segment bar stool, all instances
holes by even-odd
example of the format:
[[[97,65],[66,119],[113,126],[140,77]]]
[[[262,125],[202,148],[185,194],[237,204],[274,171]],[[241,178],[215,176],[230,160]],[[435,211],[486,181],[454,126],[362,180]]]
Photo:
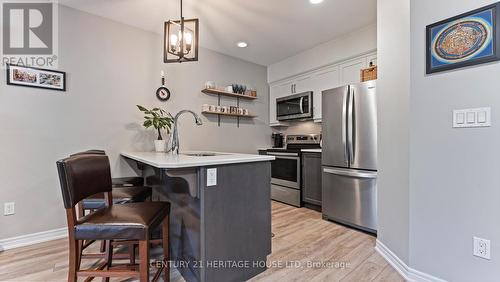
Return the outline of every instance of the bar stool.
[[[156,227],[162,225],[163,262],[152,280],[156,281],[164,270],[164,280],[169,282],[169,223],[170,203],[164,202],[128,203],[113,206],[110,166],[108,157],[104,155],[78,155],[58,161],[57,166],[63,199],[67,217],[69,244],[69,266],[68,281],[77,281],[78,276],[97,277],[139,277],[141,282],[149,281],[149,263],[150,233]],[[140,261],[138,272],[137,265],[118,266],[112,266],[113,252],[112,240],[123,240],[138,241]],[[80,250],[82,240],[106,240],[106,256],[105,261],[93,269],[80,269],[82,256]],[[75,206],[84,199],[103,192],[105,196],[105,207],[82,217],[78,219]]]
[[[152,190],[150,187],[143,187],[144,181],[142,177],[123,177],[119,178],[112,178],[112,196],[114,204],[120,204],[138,202],[143,202],[149,198],[151,198]],[[92,212],[106,206],[104,193],[101,193],[90,196],[77,205],[78,209],[78,218],[85,216],[86,212]],[[84,254],[83,251],[93,244],[96,241],[82,241],[81,255],[86,258],[93,258],[104,257],[106,249],[104,242],[101,242],[100,253],[96,253]],[[129,258],[131,263],[135,263],[135,244],[123,244],[123,242],[118,241],[116,242],[112,242],[113,245],[128,245],[130,249],[128,254],[116,254],[115,258]],[[73,154],[70,157],[85,155],[106,155],[104,150],[93,149]],[[158,244],[160,240],[154,240],[153,243]]]

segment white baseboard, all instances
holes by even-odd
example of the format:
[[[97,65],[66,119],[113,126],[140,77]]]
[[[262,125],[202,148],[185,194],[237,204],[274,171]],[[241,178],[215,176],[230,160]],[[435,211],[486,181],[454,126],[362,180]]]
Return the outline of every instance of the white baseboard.
[[[417,270],[410,267],[405,263],[401,259],[382,243],[377,239],[375,248],[378,253],[393,267],[397,270],[400,275],[407,281],[414,282],[447,282],[447,281]]]
[[[55,229],[41,232],[3,239],[0,240],[0,251],[3,251],[20,247],[22,247],[53,240],[59,239],[67,237],[67,228],[58,228],[60,229]]]

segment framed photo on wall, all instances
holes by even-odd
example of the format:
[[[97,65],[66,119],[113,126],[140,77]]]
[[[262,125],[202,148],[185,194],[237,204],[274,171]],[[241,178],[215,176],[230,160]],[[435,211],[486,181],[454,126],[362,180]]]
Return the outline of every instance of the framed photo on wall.
[[[492,4],[448,19],[427,26],[426,31],[426,73],[428,74],[470,66],[500,60],[500,56],[498,48],[500,45],[500,2]]]
[[[7,84],[11,85],[29,87],[41,88],[60,91],[66,91],[66,73],[59,71],[30,67],[23,66],[19,65],[7,64]]]

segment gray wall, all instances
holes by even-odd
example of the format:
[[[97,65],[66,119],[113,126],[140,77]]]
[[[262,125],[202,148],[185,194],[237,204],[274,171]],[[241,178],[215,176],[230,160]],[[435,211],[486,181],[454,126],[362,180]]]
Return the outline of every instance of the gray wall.
[[[410,259],[411,267],[447,280],[456,281],[498,281],[500,272],[500,224],[498,224],[500,212],[499,166],[498,157],[500,153],[500,95],[497,85],[500,72],[500,63],[494,63],[425,76],[425,28],[428,24],[496,2],[484,0],[469,1],[463,0],[413,0],[411,4],[411,133],[410,188],[411,209],[410,216],[411,228],[410,246],[411,252]],[[473,129],[452,129],[452,109],[482,107],[492,106],[492,127]],[[477,236],[491,240],[492,261],[480,259],[472,256],[472,236]]]
[[[169,65],[162,64],[161,36],[61,6],[59,22],[60,70],[68,72],[68,92],[59,92],[9,86],[5,86],[5,71],[2,72],[0,83],[0,118],[2,125],[0,136],[0,178],[2,182],[0,193],[0,203],[16,201],[16,214],[8,217],[0,215],[0,239],[64,227],[66,223],[55,165],[55,161],[73,152],[93,148],[104,148],[111,157],[112,168],[114,176],[134,174],[133,170],[119,156],[119,152],[125,150],[150,150],[155,136],[154,132],[146,132],[140,125],[142,117],[134,105],[161,106],[173,113],[186,108],[200,112],[202,103],[217,103],[216,97],[199,93],[206,79],[226,84],[235,81],[257,87],[259,98],[256,102],[243,104],[260,117],[252,121],[245,121],[239,129],[234,122],[226,118],[220,128],[216,126],[216,119],[204,117],[204,126],[195,128],[191,118],[183,117],[180,130],[182,149],[205,149],[241,152],[255,152],[256,148],[269,146],[271,130],[268,126],[268,90],[266,82],[267,68],[201,48],[200,62]],[[160,69],[166,70],[168,86],[174,95],[168,103],[159,103],[154,95],[154,91],[159,84]],[[235,103],[232,99],[223,101],[229,103]]]
[[[378,239],[407,264],[409,259],[409,147],[409,110],[410,88],[410,38],[409,34],[410,24],[409,14],[410,0],[378,0],[378,14],[377,18],[378,36],[378,63],[379,69],[377,85],[378,113],[378,159],[379,165],[378,188],[378,216],[379,222]]]

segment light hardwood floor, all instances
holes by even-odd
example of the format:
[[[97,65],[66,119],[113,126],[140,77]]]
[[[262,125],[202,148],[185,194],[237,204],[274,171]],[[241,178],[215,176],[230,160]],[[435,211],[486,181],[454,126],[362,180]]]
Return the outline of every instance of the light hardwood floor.
[[[254,282],[297,281],[317,282],[315,281],[404,281],[394,269],[374,250],[375,238],[371,236],[321,219],[321,213],[303,208],[299,209],[273,201],[272,208],[272,230],[275,235],[272,242],[272,253],[268,258],[269,269],[249,281]],[[0,253],[0,281],[65,281],[67,276],[67,240],[62,239],[7,251]],[[171,274],[171,281],[176,282],[184,281],[175,269]],[[85,267],[90,266],[87,261]]]

